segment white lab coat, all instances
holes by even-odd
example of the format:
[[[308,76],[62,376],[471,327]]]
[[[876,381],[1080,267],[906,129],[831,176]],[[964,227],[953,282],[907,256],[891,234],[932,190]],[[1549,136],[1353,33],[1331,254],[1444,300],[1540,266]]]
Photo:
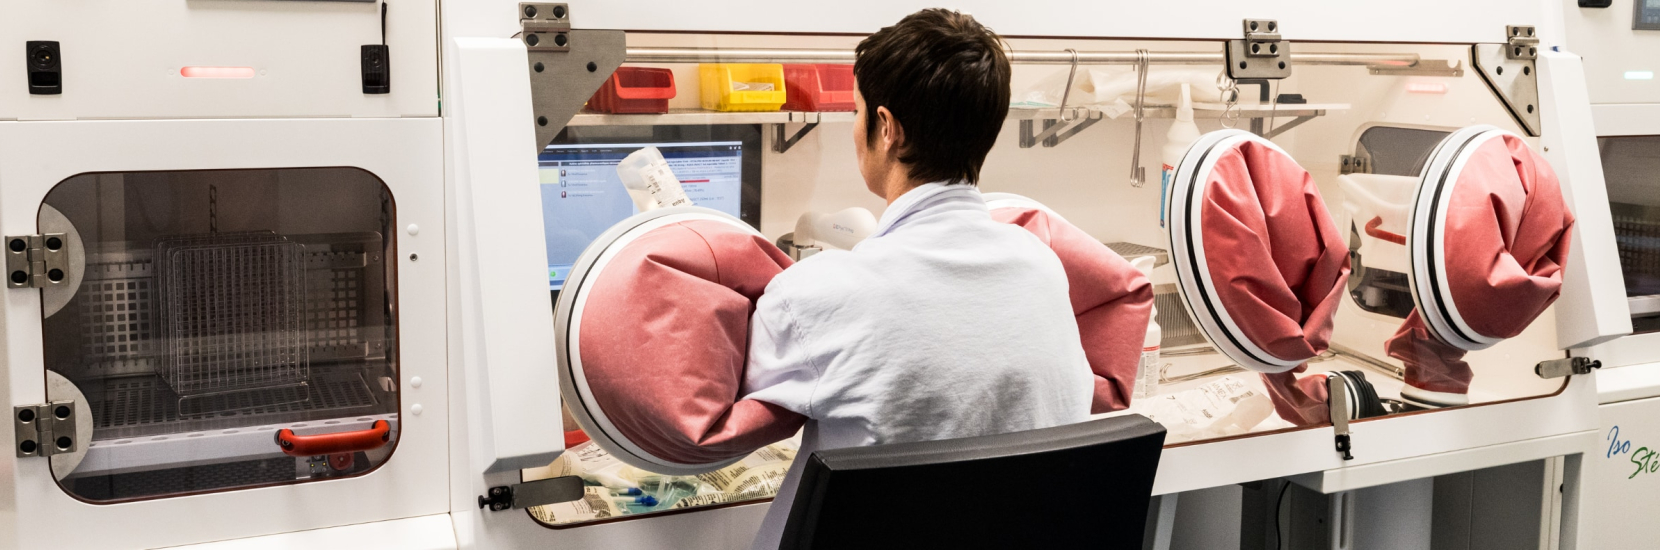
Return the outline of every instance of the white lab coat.
[[[979,191],[969,185],[926,184],[904,194],[886,209],[875,233],[848,252],[824,251],[787,269],[769,283],[754,312],[744,390],[746,397],[775,404],[808,417],[800,453],[768,513],[754,548],[777,548],[806,456],[814,450],[979,436],[1055,426],[1087,420],[1091,403],[1092,379],[1070,303],[1066,276],[1053,251],[1024,229],[992,220]],[[875,506],[883,495],[870,495]]]

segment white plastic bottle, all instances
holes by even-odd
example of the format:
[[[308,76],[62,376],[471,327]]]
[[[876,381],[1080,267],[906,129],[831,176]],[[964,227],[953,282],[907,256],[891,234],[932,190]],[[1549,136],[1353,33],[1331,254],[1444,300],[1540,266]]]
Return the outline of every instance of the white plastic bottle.
[[[1171,184],[1175,169],[1188,149],[1201,135],[1194,119],[1190,84],[1182,83],[1180,89],[1180,97],[1176,112],[1176,117],[1167,135],[1167,140],[1162,149],[1162,175],[1160,213],[1160,227],[1165,225],[1165,209],[1164,198]]]
[[[616,169],[620,179],[638,209],[642,212],[665,207],[691,205],[691,202],[666,160],[657,148],[648,146],[632,153],[619,162]]]
[[[1156,395],[1160,372],[1160,345],[1163,331],[1157,321],[1157,309],[1155,305],[1150,315],[1137,370],[1131,403]],[[1155,258],[1151,256],[1142,256],[1131,261],[1132,265],[1139,270],[1151,281]]]

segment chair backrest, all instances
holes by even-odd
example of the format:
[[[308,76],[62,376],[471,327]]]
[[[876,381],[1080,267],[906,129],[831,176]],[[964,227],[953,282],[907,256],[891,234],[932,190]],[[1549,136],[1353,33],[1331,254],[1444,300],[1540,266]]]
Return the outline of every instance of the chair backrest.
[[[1126,415],[1052,428],[971,438],[848,448],[814,452],[807,460],[779,548],[787,550],[858,548],[1141,548],[1150,496],[1166,429],[1141,415]]]

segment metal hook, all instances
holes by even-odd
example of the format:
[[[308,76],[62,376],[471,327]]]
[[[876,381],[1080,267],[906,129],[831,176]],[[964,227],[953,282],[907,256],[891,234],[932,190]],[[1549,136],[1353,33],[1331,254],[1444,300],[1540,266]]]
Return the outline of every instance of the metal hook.
[[[1135,108],[1135,131],[1130,178],[1130,182],[1133,187],[1141,187],[1145,182],[1145,169],[1141,165],[1141,144],[1146,95],[1146,84],[1149,67],[1149,52],[1145,49],[1136,49],[1138,78]]]
[[[1071,53],[1071,66],[1063,93],[1063,96],[1059,106],[1060,112],[1059,118],[1064,123],[1069,123],[1079,118],[1075,113],[1071,113],[1068,108],[1069,98],[1071,92],[1079,62],[1079,55],[1076,49],[1069,48],[1063,51]]]
[[[1230,78],[1224,70],[1218,74],[1216,85],[1219,91],[1219,99],[1224,105],[1223,111],[1219,117],[1219,121],[1224,128],[1233,128],[1239,119],[1241,114],[1238,108],[1238,101],[1239,93],[1237,82]]]

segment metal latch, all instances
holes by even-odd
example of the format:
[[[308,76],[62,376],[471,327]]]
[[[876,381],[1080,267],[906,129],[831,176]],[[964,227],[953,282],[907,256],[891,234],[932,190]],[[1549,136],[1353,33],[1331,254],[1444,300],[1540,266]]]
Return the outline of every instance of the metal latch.
[[[74,401],[64,400],[46,404],[14,407],[14,425],[16,437],[16,457],[26,457],[48,456],[76,451],[77,439]]]
[[[584,484],[580,476],[562,476],[558,477],[489,488],[487,495],[478,496],[478,504],[481,509],[487,508],[492,511],[500,511],[512,509],[520,509],[583,499],[585,492]]]
[[[521,17],[520,22],[522,29],[521,38],[530,51],[570,51],[571,25],[567,3],[519,3]]]
[[[1349,427],[1348,389],[1343,376],[1327,376],[1326,382],[1328,387],[1328,408],[1335,435],[1335,450],[1345,460],[1353,460],[1352,449],[1352,442]]]
[[[65,233],[51,233],[42,235],[12,236],[6,237],[6,249],[7,285],[11,288],[41,288],[62,283],[67,280],[66,270],[69,263]]]
[[[1593,370],[1601,367],[1600,361],[1585,357],[1570,357],[1561,359],[1549,360],[1540,362],[1535,366],[1535,371],[1538,376],[1545,379],[1557,378],[1572,375],[1581,375],[1588,374]]]
[[[1507,47],[1506,55],[1507,59],[1524,60],[1537,60],[1537,48],[1540,41],[1536,35],[1536,30],[1534,26],[1509,25],[1507,29]]]
[[[1290,43],[1282,39],[1277,20],[1265,19],[1244,19],[1243,24],[1244,38],[1240,40],[1231,40],[1227,43],[1226,56],[1228,74],[1231,79],[1282,79],[1291,76]]]
[[[1340,174],[1344,175],[1356,173],[1372,173],[1368,158],[1352,155],[1340,155]]]

